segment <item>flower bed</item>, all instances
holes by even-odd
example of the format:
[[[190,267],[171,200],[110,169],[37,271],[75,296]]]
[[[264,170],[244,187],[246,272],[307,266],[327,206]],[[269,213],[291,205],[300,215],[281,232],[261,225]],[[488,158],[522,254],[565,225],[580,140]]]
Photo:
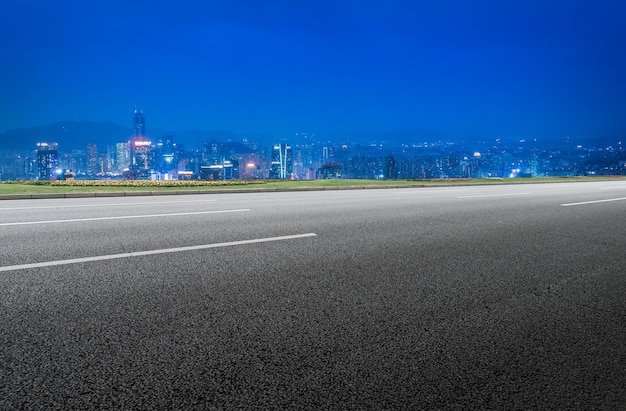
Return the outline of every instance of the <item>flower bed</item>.
[[[183,188],[227,186],[238,186],[258,184],[265,184],[266,180],[70,180],[22,180],[20,181],[7,181],[2,183],[41,186],[87,187],[172,187]]]

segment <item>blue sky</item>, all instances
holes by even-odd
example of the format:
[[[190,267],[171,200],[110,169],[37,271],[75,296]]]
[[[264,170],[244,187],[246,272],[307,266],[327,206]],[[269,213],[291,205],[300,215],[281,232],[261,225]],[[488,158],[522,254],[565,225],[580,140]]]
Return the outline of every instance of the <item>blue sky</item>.
[[[88,120],[129,124],[134,106],[144,109],[147,126],[171,130],[198,129],[222,129],[244,134],[266,134],[284,137],[303,132],[332,136],[409,129],[429,134],[464,137],[520,136],[546,138],[576,135],[620,138],[626,131],[626,1],[340,1],[233,1],[4,0],[0,17],[1,70],[0,131],[61,121]]]

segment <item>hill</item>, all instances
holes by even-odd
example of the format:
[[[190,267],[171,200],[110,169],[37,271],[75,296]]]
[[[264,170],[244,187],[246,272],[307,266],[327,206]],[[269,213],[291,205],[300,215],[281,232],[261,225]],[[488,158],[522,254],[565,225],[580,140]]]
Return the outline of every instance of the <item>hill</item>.
[[[83,121],[79,122],[59,122],[51,124],[27,128],[13,129],[0,134],[0,149],[7,150],[30,150],[35,149],[37,142],[57,142],[62,150],[67,151],[74,149],[84,149],[87,143],[91,141],[103,146],[110,145],[120,141],[127,141],[132,134],[131,129],[112,122],[96,122]]]
[[[73,122],[60,122],[34,127],[9,130],[0,134],[0,150],[30,151],[35,149],[37,142],[58,142],[60,151],[68,151],[75,149],[84,149],[89,142],[94,142],[97,146],[102,148],[121,142],[128,141],[132,135],[132,128],[111,122],[75,121]],[[155,140],[165,135],[173,135],[175,143],[184,144],[186,148],[201,148],[205,142],[213,140],[224,141],[239,141],[241,137],[236,134],[225,130],[208,131],[204,130],[192,130],[173,132],[160,129],[147,129],[148,138]]]

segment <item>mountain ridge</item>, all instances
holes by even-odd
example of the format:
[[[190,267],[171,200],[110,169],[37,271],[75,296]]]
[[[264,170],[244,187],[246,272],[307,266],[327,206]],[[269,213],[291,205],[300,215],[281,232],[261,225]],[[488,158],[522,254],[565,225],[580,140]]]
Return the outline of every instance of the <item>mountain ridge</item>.
[[[62,121],[38,126],[12,129],[0,133],[0,150],[35,150],[37,142],[55,142],[59,144],[59,150],[70,151],[74,149],[85,149],[88,143],[93,142],[99,147],[110,146],[120,142],[127,142],[133,135],[132,127],[127,127],[111,121]],[[174,132],[162,129],[148,128],[146,138],[155,140],[167,135],[173,135],[175,143],[182,144],[186,147],[200,147],[207,141],[215,139],[233,140],[239,138],[238,134],[224,130],[188,130]]]
[[[524,140],[532,144],[547,146],[579,144],[600,147],[620,143],[620,139],[603,138],[588,136],[578,136],[535,139],[531,137],[493,136],[463,138],[459,137],[453,138],[437,131],[415,128],[405,128],[376,132],[371,131],[362,133],[339,133],[343,137],[316,136],[303,133],[294,134],[290,137],[278,137],[268,134],[244,135],[226,130],[204,130],[198,129],[175,131],[153,128],[148,128],[146,137],[154,142],[159,138],[169,135],[173,136],[175,143],[184,145],[185,149],[202,149],[205,143],[216,140],[223,142],[231,141],[240,142],[246,137],[261,147],[283,142],[294,144],[309,144],[313,143],[332,144],[358,144],[362,145],[377,144],[396,146],[441,142],[453,143],[470,146],[495,144],[497,140],[510,144]],[[0,150],[25,152],[35,150],[37,142],[55,142],[59,144],[59,150],[67,152],[76,149],[84,150],[89,142],[94,142],[100,151],[119,142],[128,142],[133,135],[133,128],[110,121],[61,121],[39,126],[12,129],[0,133]]]

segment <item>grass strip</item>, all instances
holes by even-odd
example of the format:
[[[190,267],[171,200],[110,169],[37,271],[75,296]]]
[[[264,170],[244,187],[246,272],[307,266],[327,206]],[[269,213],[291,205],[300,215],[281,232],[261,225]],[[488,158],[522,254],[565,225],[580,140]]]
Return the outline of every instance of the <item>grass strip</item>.
[[[158,181],[144,180],[85,180],[63,181],[10,181],[0,182],[0,195],[9,194],[67,193],[76,192],[147,191],[248,189],[254,190],[281,189],[302,189],[356,187],[385,187],[465,185],[506,184],[516,184],[562,182],[600,181],[615,180],[626,180],[626,176],[596,176],[592,177],[549,177],[502,179],[441,179],[419,180],[367,180],[363,179],[337,180],[310,180],[288,181],[266,180],[232,180],[220,181],[184,180],[162,180]]]

